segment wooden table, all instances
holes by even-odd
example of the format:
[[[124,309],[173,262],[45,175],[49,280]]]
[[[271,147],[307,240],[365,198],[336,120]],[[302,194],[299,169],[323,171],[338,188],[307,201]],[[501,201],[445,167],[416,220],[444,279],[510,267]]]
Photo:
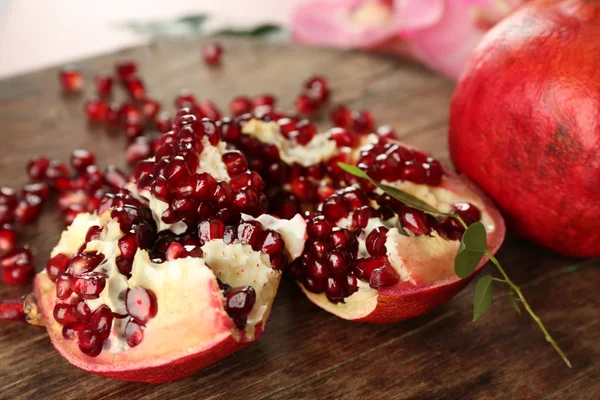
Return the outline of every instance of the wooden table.
[[[527,315],[518,315],[509,305],[506,291],[497,289],[491,311],[476,323],[472,323],[473,286],[430,314],[406,322],[382,326],[346,322],[313,306],[290,280],[284,280],[264,337],[246,349],[182,381],[160,386],[120,382],[88,374],[68,364],[53,348],[45,332],[22,324],[0,323],[0,399],[115,399],[286,398],[537,399],[600,399],[600,261],[565,259],[510,235],[498,257],[571,359],[573,370],[566,367]],[[419,67],[390,57],[271,44],[240,39],[223,41],[227,51],[220,69],[208,69],[201,61],[197,40],[161,41],[152,45],[77,63],[88,80],[87,93],[91,93],[94,73],[112,70],[113,62],[123,55],[139,60],[150,94],[171,109],[174,96],[184,86],[193,90],[199,98],[210,98],[223,108],[235,94],[275,93],[285,109],[289,109],[305,78],[317,72],[329,78],[333,89],[333,102],[372,110],[379,122],[393,125],[402,141],[424,148],[443,161],[448,162],[446,139],[448,107],[454,84]],[[56,68],[0,81],[0,183],[7,186],[25,183],[24,163],[36,153],[66,160],[73,148],[87,147],[97,153],[101,165],[113,163],[124,166],[121,154],[125,138],[88,129],[82,109],[85,96],[62,98],[57,82]],[[61,228],[57,213],[47,210],[38,223],[23,230],[22,240],[34,246],[38,270],[42,268],[52,246],[57,242]],[[13,288],[0,284],[1,298],[27,293],[31,288]]]

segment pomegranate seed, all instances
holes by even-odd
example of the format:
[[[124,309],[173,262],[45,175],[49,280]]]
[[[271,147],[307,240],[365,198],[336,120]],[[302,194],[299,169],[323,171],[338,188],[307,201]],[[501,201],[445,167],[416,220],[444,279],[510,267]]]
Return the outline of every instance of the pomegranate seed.
[[[350,256],[347,252],[339,250],[333,250],[327,254],[327,262],[332,275],[339,277],[344,276],[350,268],[352,260]]]
[[[213,195],[213,200],[214,204],[220,208],[223,208],[231,205],[233,200],[233,192],[230,185],[226,182],[218,182],[217,187]]]
[[[9,225],[5,225],[0,228],[0,253],[12,252],[15,248],[17,240],[17,234],[15,230]]]
[[[72,152],[71,157],[71,164],[75,170],[79,171],[80,173],[85,172],[86,168],[91,165],[95,164],[95,158],[94,154],[90,151],[85,149],[77,149]]]
[[[91,350],[95,348],[99,345],[100,340],[96,334],[90,329],[84,329],[79,332],[78,338],[78,342],[79,346],[82,351]]]
[[[68,274],[72,276],[78,276],[92,271],[100,265],[105,258],[103,254],[93,251],[78,254],[71,258],[68,264]]]
[[[35,273],[34,269],[32,265],[21,265],[9,269],[5,269],[2,274],[2,278],[5,283],[9,285],[17,286],[21,286],[29,284],[32,280]]]
[[[452,213],[458,214],[464,221],[468,226],[480,220],[481,220],[481,213],[479,209],[475,206],[473,204],[464,202],[455,203],[452,210]]]
[[[332,128],[329,132],[331,139],[335,140],[339,147],[352,147],[357,146],[359,138],[355,134],[344,128],[336,127],[337,128]]]
[[[165,133],[170,131],[172,127],[173,123],[168,112],[164,111],[166,112],[161,112],[158,116],[156,120],[156,129],[161,133]]]
[[[276,103],[276,97],[270,94],[263,94],[252,99],[252,108],[257,109],[263,107],[267,109],[272,109],[274,108]]]
[[[387,125],[382,125],[377,128],[376,133],[379,137],[392,139],[393,138],[394,138],[396,134],[394,130],[391,126]]]
[[[384,266],[374,269],[371,274],[369,280],[369,286],[372,288],[376,288],[390,286],[394,285],[400,281],[400,277],[398,273],[387,262]]]
[[[7,252],[4,256],[0,257],[0,268],[7,269],[13,268],[18,266],[29,265],[33,264],[33,257],[31,252],[28,247],[19,247]]]
[[[71,283],[71,279],[68,275],[64,274],[57,279],[56,284],[56,297],[61,300],[68,298],[72,294]]]
[[[378,215],[376,211],[372,207],[366,206],[362,206],[353,213],[352,218],[352,227],[356,229],[357,228],[366,228],[368,224],[370,218],[376,218]]]
[[[52,180],[56,179],[60,177],[67,177],[71,174],[66,164],[60,161],[56,160],[51,160],[46,170],[46,174],[45,178],[48,180]]]
[[[222,155],[222,159],[226,166],[228,172],[230,176],[233,176],[242,173],[248,169],[248,165],[246,157],[239,151],[235,150],[226,152]]]
[[[252,286],[242,286],[244,287],[235,288],[231,289],[225,296],[226,300],[226,309],[228,313],[242,314],[246,315],[250,313],[255,303],[256,299],[256,293]]]
[[[76,317],[73,314],[73,309],[70,304],[62,303],[57,303],[53,310],[53,315],[55,320],[62,325],[67,325],[73,323],[77,321]]]
[[[110,96],[112,91],[113,82],[113,78],[111,76],[98,74],[95,78],[95,85],[98,95],[103,96]]]
[[[201,101],[197,106],[199,113],[203,118],[207,118],[213,121],[217,121],[221,119],[221,112],[213,102],[209,100]]]
[[[135,233],[128,233],[118,240],[118,245],[120,252],[121,256],[128,259],[133,259],[138,248],[137,237]]]
[[[107,118],[109,107],[107,103],[95,96],[93,96],[85,103],[85,113],[90,121],[97,122],[101,121],[105,121]]]
[[[126,101],[120,106],[118,111],[119,115],[119,120],[132,124],[141,123],[142,115],[140,110],[136,106],[136,105],[128,101]]]
[[[240,211],[252,214],[255,214],[254,210],[256,210],[259,205],[259,197],[257,193],[254,189],[250,188],[245,188],[235,193],[233,204],[235,208]]]
[[[311,114],[315,112],[319,107],[319,103],[312,97],[306,94],[301,94],[296,98],[295,107],[297,112],[301,114]]]
[[[60,253],[48,260],[45,267],[49,278],[53,281],[56,281],[65,271],[70,259],[67,255]]]
[[[139,77],[135,76],[128,76],[125,82],[125,86],[129,94],[133,99],[138,100],[142,100],[145,96],[145,87],[143,81]]]
[[[372,272],[376,269],[384,266],[388,261],[387,256],[380,256],[376,257],[371,257],[361,258],[357,260],[354,268],[356,276],[360,279],[368,282],[371,276]]]
[[[339,197],[335,196],[326,200],[323,204],[323,214],[329,221],[336,222],[341,219],[347,217],[349,213],[345,205]]]
[[[105,339],[109,336],[112,326],[113,316],[110,308],[106,305],[100,305],[92,314],[90,318],[89,326],[101,339]]]
[[[127,139],[131,141],[143,135],[143,131],[144,129],[142,124],[141,121],[136,120],[134,121],[126,121],[124,127],[124,132]]]
[[[66,66],[61,69],[59,73],[59,80],[62,87],[65,92],[78,92],[82,90],[84,82],[80,72],[76,68],[72,66]]]
[[[128,321],[125,327],[124,333],[127,343],[130,347],[134,347],[138,345],[143,341],[144,335],[143,328],[136,322],[132,319],[133,320]]]
[[[292,194],[296,196],[300,201],[311,201],[315,200],[317,196],[317,192],[315,186],[310,180],[303,176],[299,177],[291,180],[291,190]]]
[[[426,215],[422,211],[414,209],[405,209],[400,212],[400,219],[403,227],[407,229],[417,235],[425,235],[431,233],[431,227],[427,224],[426,219]]]
[[[416,164],[412,162],[409,162],[402,168],[400,176],[402,180],[407,180],[416,183],[425,183],[426,175],[425,170],[422,165]]]
[[[127,290],[125,302],[127,310],[130,316],[136,320],[139,324],[144,325],[148,322],[148,320],[156,316],[158,309],[158,307],[155,295],[150,291],[140,287]]]
[[[200,245],[203,245],[208,242],[215,239],[222,239],[224,234],[224,223],[217,219],[210,219],[201,222],[198,226],[198,236],[200,241]]]
[[[48,197],[49,191],[48,185],[45,183],[31,183],[33,184],[28,184],[23,187],[22,191],[23,197],[28,197],[29,195],[33,195],[39,197],[43,201]]]
[[[357,244],[355,236],[350,233],[347,229],[336,227],[335,226],[332,230],[330,239],[333,246],[337,249],[351,250],[355,244]]]
[[[145,121],[154,121],[160,109],[160,104],[158,101],[148,98],[143,98],[141,106],[141,110],[142,116]]]
[[[265,233],[259,245],[261,251],[269,255],[274,253],[283,251],[285,248],[285,243],[282,236],[279,233],[269,229],[265,231]]]
[[[80,322],[74,322],[74,323],[64,326],[62,332],[64,338],[70,340],[77,340],[80,332],[86,328],[86,325]]]
[[[332,122],[334,126],[343,128],[348,129],[352,126],[352,113],[346,106],[340,105],[335,108],[331,113],[330,117]]]
[[[166,252],[165,257],[167,261],[171,261],[180,258],[184,252],[184,248],[181,244],[177,242],[173,242],[168,247]]]
[[[78,320],[86,323],[90,320],[92,313],[90,309],[84,299],[78,298],[76,302],[72,306],[72,313]]]
[[[222,46],[218,43],[214,42],[205,47],[202,52],[203,57],[205,62],[210,65],[215,65],[220,63],[223,52]]]
[[[131,76],[137,73],[137,65],[135,62],[128,60],[124,60],[117,63],[115,67],[115,71],[118,77],[123,81],[124,81]]]
[[[370,133],[374,130],[375,126],[374,119],[372,115],[369,111],[363,110],[358,112],[356,111],[352,112],[352,129],[356,132],[360,134],[366,134]]]
[[[50,163],[50,159],[43,157],[36,157],[29,161],[27,168],[28,176],[33,180],[40,180],[46,178],[46,171]]]
[[[255,250],[259,249],[260,241],[263,232],[262,227],[259,222],[253,221],[246,221],[239,224],[237,234],[238,240],[243,244],[248,244]]]
[[[197,102],[197,100],[193,93],[188,89],[184,88],[179,93],[174,102],[177,109],[179,109],[195,105]]]
[[[377,227],[369,233],[366,239],[366,246],[367,250],[371,256],[377,256],[386,254],[386,250],[385,243],[387,238],[387,234],[389,229],[385,227]]]
[[[307,230],[310,236],[313,237],[323,239],[327,239],[331,232],[332,227],[330,223],[326,220],[324,216],[318,216],[309,221],[307,226]]]
[[[329,86],[328,82],[324,77],[318,76],[314,76],[308,80],[305,84],[305,88],[309,91],[310,96],[317,100],[318,102],[322,103],[328,100],[329,96]]]
[[[231,114],[235,117],[251,112],[253,107],[251,101],[248,97],[240,96],[235,98],[230,102],[229,107]]]
[[[218,125],[220,132],[221,139],[227,142],[235,142],[240,138],[241,134],[241,130],[239,125],[234,121],[232,121],[228,118],[224,118],[218,122]]]
[[[15,219],[19,222],[25,224],[30,223],[36,220],[39,216],[41,212],[42,203],[42,199],[38,196],[32,194],[28,194],[20,201],[15,209]]]
[[[152,150],[150,141],[145,137],[136,137],[133,142],[129,144],[125,151],[125,157],[130,164],[135,164],[148,158],[152,156]]]
[[[343,289],[343,285],[336,279],[332,277],[328,277],[326,285],[325,292],[329,300],[335,303],[340,301],[344,298]]]
[[[253,188],[257,190],[262,190],[265,186],[263,181],[259,174],[253,171],[246,171],[242,173],[232,177],[230,183],[232,190],[236,191],[245,188],[249,187]]]
[[[100,294],[104,289],[106,285],[106,277],[102,274],[97,273],[93,273],[93,274],[77,276],[73,278],[73,291],[81,297],[85,299],[93,299],[98,298]]]
[[[108,184],[115,188],[122,188],[126,185],[128,180],[126,175],[119,169],[113,165],[109,165],[104,172],[104,178]]]
[[[118,256],[115,260],[115,262],[120,273],[128,277],[131,273],[132,268],[133,264],[133,260],[124,258],[125,257]]]

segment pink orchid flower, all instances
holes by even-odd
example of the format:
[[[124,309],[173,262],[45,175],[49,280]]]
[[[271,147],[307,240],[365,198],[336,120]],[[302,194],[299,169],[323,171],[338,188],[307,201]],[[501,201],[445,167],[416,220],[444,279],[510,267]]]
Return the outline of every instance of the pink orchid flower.
[[[471,52],[486,31],[526,0],[314,0],[302,3],[294,10],[291,20],[294,38],[300,42],[316,45],[393,51],[417,58],[433,69],[453,78],[458,78]]]

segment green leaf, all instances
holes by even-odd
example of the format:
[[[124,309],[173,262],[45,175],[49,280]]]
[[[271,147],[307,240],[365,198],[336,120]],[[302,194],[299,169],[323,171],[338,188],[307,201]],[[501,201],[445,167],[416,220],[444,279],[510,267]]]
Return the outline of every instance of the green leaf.
[[[357,177],[368,180],[382,190],[382,191],[398,200],[408,206],[430,214],[439,215],[452,215],[450,214],[441,212],[436,209],[425,202],[414,196],[397,188],[377,182],[372,179],[363,171],[357,167],[339,162],[338,166],[348,173]]]
[[[517,312],[517,313],[521,314],[521,310],[517,302],[514,292],[512,291],[513,290],[509,291],[509,301],[511,305]]]
[[[249,28],[227,28],[216,32],[215,35],[236,36],[265,37],[263,36],[278,34],[284,31],[281,26],[272,24],[263,24],[255,27]]]
[[[484,225],[480,222],[475,222],[468,227],[465,232],[462,238],[462,242],[465,246],[467,250],[472,251],[476,251],[484,253],[487,251],[487,236],[486,231]]]
[[[484,253],[476,251],[470,251],[465,247],[464,243],[461,242],[457,253],[455,257],[454,264],[454,268],[456,275],[463,279],[469,277],[475,270],[480,261],[484,254]]]
[[[478,320],[484,313],[488,311],[491,305],[492,300],[493,286],[493,279],[491,275],[485,275],[478,279],[475,286],[474,303],[474,316],[473,321]]]

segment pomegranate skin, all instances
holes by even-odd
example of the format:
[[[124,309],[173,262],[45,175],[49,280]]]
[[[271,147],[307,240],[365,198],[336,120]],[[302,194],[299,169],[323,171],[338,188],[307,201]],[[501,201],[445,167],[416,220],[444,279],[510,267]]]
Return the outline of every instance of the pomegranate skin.
[[[577,0],[544,0],[530,2],[492,29],[484,38],[474,53],[457,87],[452,100],[449,135],[450,152],[456,168],[473,179],[495,200],[506,218],[508,226],[524,237],[562,254],[581,257],[600,257],[600,142],[600,54],[597,49],[600,42],[600,2]]]

